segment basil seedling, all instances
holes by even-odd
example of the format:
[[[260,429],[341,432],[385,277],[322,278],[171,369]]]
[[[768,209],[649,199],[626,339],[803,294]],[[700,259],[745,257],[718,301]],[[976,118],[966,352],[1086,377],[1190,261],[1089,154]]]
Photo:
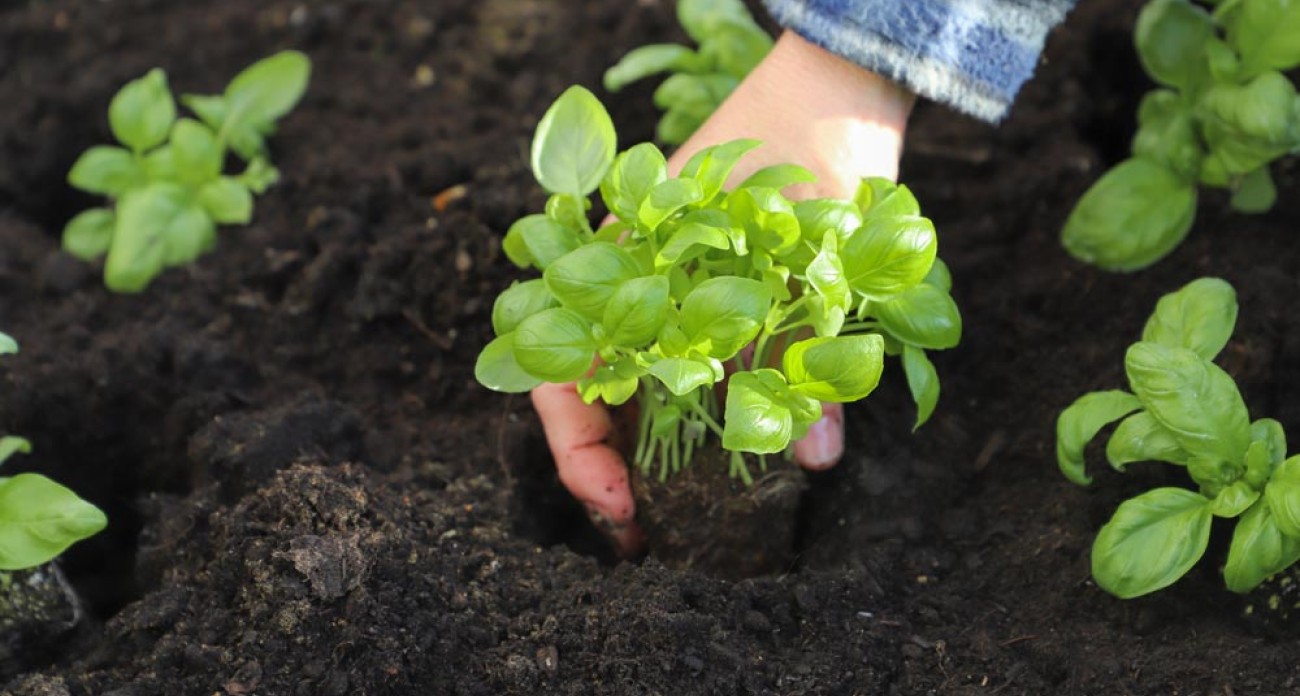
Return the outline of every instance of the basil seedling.
[[[741,0],[678,0],[677,11],[678,22],[698,45],[697,51],[678,44],[652,44],[633,49],[604,74],[604,87],[615,93],[628,84],[658,73],[671,73],[653,95],[655,105],[665,112],[658,123],[657,136],[660,141],[670,144],[681,144],[709,117],[772,47],[772,39],[755,21]]]
[[[541,271],[542,277],[517,283],[498,296],[491,315],[496,337],[480,354],[475,375],[484,386],[503,392],[525,392],[544,382],[576,382],[583,399],[618,405],[637,397],[641,416],[634,462],[647,472],[657,459],[662,477],[683,467],[710,433],[732,452],[732,474],[749,480],[742,452],[765,455],[783,452],[821,416],[821,402],[851,402],[871,394],[880,379],[885,354],[899,355],[918,409],[917,427],[929,419],[939,396],[939,380],[926,351],[955,347],[963,328],[946,267],[938,260],[936,232],[908,188],[883,179],[864,180],[854,200],[788,201],[781,188],[815,179],[810,171],[790,164],[762,169],[730,191],[724,186],[737,162],[760,143],[742,139],[700,150],[674,178],[660,149],[646,142],[617,154],[615,129],[606,110],[588,90],[573,86],[552,105],[539,124],[532,147],[532,167],[538,181],[552,194],[543,213],[526,216],[508,230],[502,246],[514,264]],[[595,231],[588,222],[589,196],[597,190],[615,220]],[[726,403],[719,404],[714,385],[727,382]]]
[[[1160,300],[1139,341],[1128,349],[1125,364],[1131,391],[1102,391],[1083,395],[1060,415],[1057,426],[1057,458],[1060,469],[1070,480],[1085,486],[1091,481],[1084,468],[1084,447],[1108,424],[1120,421],[1106,447],[1107,460],[1119,472],[1133,462],[1158,461],[1183,467],[1197,488],[1159,487],[1123,502],[1096,538],[1092,551],[1092,572],[1099,586],[1124,599],[1163,589],[1180,578],[1205,554],[1213,517],[1237,520],[1223,573],[1228,589],[1245,593],[1300,559],[1300,456],[1286,457],[1286,440],[1281,424],[1270,418],[1252,420],[1232,378],[1212,362],[1230,338],[1238,313],[1234,289],[1221,279],[1199,279]]]
[[[1073,256],[1108,270],[1131,271],[1151,265],[1175,249],[1187,235],[1195,218],[1199,185],[1230,190],[1232,207],[1243,213],[1269,211],[1278,195],[1269,169],[1273,161],[1300,151],[1300,96],[1283,72],[1300,65],[1300,5],[1282,0],[1234,0],[1218,3],[1212,13],[1187,0],[1154,0],[1145,6],[1135,28],[1135,41],[1143,67],[1161,87],[1145,95],[1138,112],[1138,130],[1131,144],[1132,157],[1107,172],[1085,193],[1066,222],[1061,240]]]
[[[253,64],[234,78],[221,96],[186,95],[182,100],[199,118],[180,118],[164,72],[157,69],[121,88],[109,106],[109,124],[120,146],[96,146],[83,153],[67,176],[74,187],[109,198],[111,206],[86,210],[68,222],[63,234],[64,250],[89,262],[105,255],[104,281],[115,292],[140,292],[165,268],[189,263],[215,246],[217,224],[248,224],[253,213],[253,198],[278,180],[279,172],[270,164],[264,138],[274,132],[276,121],[294,108],[306,89],[310,71],[309,59],[299,52],[286,51]],[[248,163],[242,174],[223,174],[228,149]]]
[[[74,543],[94,535],[106,527],[107,519],[97,507],[81,499],[69,489],[39,474],[24,473],[0,478],[0,571],[13,571],[34,567],[50,561]],[[30,443],[23,438],[12,436],[0,436],[0,465],[15,454],[31,452]],[[17,343],[7,335],[0,332],[0,355],[17,353]]]

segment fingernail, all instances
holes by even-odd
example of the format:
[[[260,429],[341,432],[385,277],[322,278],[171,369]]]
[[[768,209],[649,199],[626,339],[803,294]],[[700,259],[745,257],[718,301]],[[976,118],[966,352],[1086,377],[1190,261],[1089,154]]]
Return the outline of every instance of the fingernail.
[[[823,417],[811,426],[806,436],[796,444],[796,454],[799,461],[804,467],[813,470],[823,470],[831,467],[839,461],[843,453],[843,430],[838,421],[829,417]]]

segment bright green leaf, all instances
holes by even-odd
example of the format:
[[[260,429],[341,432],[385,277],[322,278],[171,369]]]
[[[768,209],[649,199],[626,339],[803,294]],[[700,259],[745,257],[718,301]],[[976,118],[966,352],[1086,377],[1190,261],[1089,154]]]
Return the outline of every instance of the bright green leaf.
[[[783,369],[791,388],[795,391],[823,402],[846,403],[862,399],[872,392],[878,384],[883,370],[884,347],[882,338],[877,334],[813,338],[796,342],[788,347],[783,358]]]
[[[727,207],[736,227],[744,229],[750,249],[763,249],[774,255],[780,256],[794,249],[801,239],[799,224],[792,204],[774,188],[738,188],[727,197]]]
[[[1088,393],[1078,399],[1060,414],[1057,421],[1057,439],[1056,450],[1059,468],[1068,479],[1080,485],[1088,485],[1092,479],[1085,473],[1084,448],[1103,427],[1141,408],[1143,404],[1133,395],[1123,391],[1114,390]]]
[[[691,345],[705,355],[722,360],[729,360],[743,347],[755,338],[762,326],[772,302],[770,291],[759,281],[737,277],[725,276],[707,280],[695,287],[681,302],[682,328]]]
[[[520,393],[529,391],[541,384],[543,380],[528,374],[517,362],[514,355],[514,333],[503,333],[485,347],[477,359],[475,367],[475,377],[479,383],[491,390],[508,393]]]
[[[653,44],[636,48],[626,54],[613,66],[606,71],[603,78],[603,85],[608,92],[618,92],[626,85],[652,75],[676,69],[683,63],[689,61],[694,55],[692,51],[684,46],[673,44]]]
[[[1202,278],[1191,282],[1182,288],[1161,298],[1143,330],[1142,340],[1167,346],[1186,348],[1208,360],[1213,358],[1223,349],[1233,332],[1238,313],[1235,290],[1226,282],[1217,278]]]
[[[729,237],[723,229],[694,222],[684,222],[672,235],[660,250],[655,260],[656,267],[661,268],[688,261],[711,249],[727,249],[730,245]]]
[[[913,427],[913,432],[927,422],[936,407],[941,391],[940,382],[935,368],[923,349],[910,345],[904,345],[902,349],[902,362],[910,391],[917,408],[917,418]]]
[[[750,139],[740,139],[704,148],[691,157],[682,170],[681,176],[696,179],[700,183],[705,201],[709,201],[723,189],[734,167],[743,156],[760,145],[761,141]]]
[[[1277,526],[1284,534],[1300,540],[1300,455],[1285,460],[1272,472],[1272,476],[1265,489],[1265,495]]]
[[[252,194],[245,185],[235,178],[222,176],[207,183],[200,190],[198,195],[199,203],[211,218],[219,224],[246,224],[251,220],[253,211],[253,199]]]
[[[840,251],[849,284],[857,292],[873,297],[884,297],[897,294],[920,283],[930,269],[937,254],[937,239],[933,225],[929,219],[921,217],[904,217],[870,216],[859,230],[842,246]]]
[[[1107,458],[1113,468],[1122,471],[1128,463],[1146,461],[1159,461],[1182,465],[1187,465],[1191,456],[1182,449],[1171,433],[1146,411],[1140,411],[1129,416],[1121,422],[1108,442],[1106,449]]]
[[[1197,196],[1196,188],[1163,165],[1145,159],[1135,158],[1123,162],[1103,175],[1082,197],[1068,218],[1062,233],[1062,241],[1068,252],[1080,260],[1112,271],[1131,271],[1146,267],[1167,255],[1186,237],[1195,216]]]
[[[1300,5],[1293,0],[1250,0],[1240,3],[1228,22],[1228,39],[1241,54],[1243,73],[1248,77],[1270,70],[1289,70],[1300,64]]]
[[[592,365],[597,347],[591,333],[591,325],[580,315],[567,309],[554,308],[545,310],[530,317],[521,322],[514,333],[514,356],[519,366],[530,375],[551,382],[563,383],[576,380],[585,375]]]
[[[959,311],[951,296],[935,285],[921,283],[897,295],[873,304],[873,312],[887,332],[904,343],[930,349],[946,349],[956,346],[961,339],[962,323]]]
[[[779,372],[768,369],[733,374],[728,382],[723,440],[723,445],[727,450],[765,454],[781,452],[800,434],[796,428],[796,420],[806,420],[810,407],[820,416],[820,405],[814,400],[796,401]]]
[[[1230,546],[1224,570],[1226,585],[1231,592],[1244,593],[1254,589],[1266,578],[1289,567],[1300,559],[1300,539],[1283,534],[1278,527],[1269,505],[1265,501],[1250,508],[1237,523]]]
[[[1267,164],[1244,175],[1240,180],[1232,195],[1231,202],[1233,209],[1239,212],[1250,214],[1257,214],[1266,212],[1272,209],[1277,199],[1277,189]]]
[[[631,279],[621,284],[611,298],[605,308],[602,323],[610,345],[622,347],[638,347],[653,341],[664,324],[670,303],[669,294],[669,282],[666,276],[657,275]]]
[[[793,164],[779,164],[765,167],[757,171],[742,182],[738,188],[766,188],[780,190],[793,185],[817,182],[817,176],[807,168]]]
[[[538,182],[548,191],[576,196],[585,196],[597,188],[614,160],[616,141],[614,126],[605,108],[591,92],[580,86],[574,86],[566,90],[547,111],[538,125],[531,149],[531,165]]]
[[[35,567],[53,559],[74,543],[102,531],[107,525],[107,518],[97,507],[81,499],[69,489],[38,474],[24,473],[0,480],[0,570],[9,571]]]
[[[106,253],[111,243],[115,224],[115,213],[109,208],[93,208],[82,212],[69,221],[63,230],[62,245],[64,250],[76,257],[86,261],[93,261]]]
[[[640,223],[650,230],[655,230],[665,221],[683,209],[704,199],[704,194],[698,181],[692,179],[678,178],[663,181],[653,187],[641,203],[637,216]]]
[[[1099,586],[1118,597],[1127,599],[1147,594],[1168,586],[1183,576],[1203,555],[1208,542],[1211,525],[1211,501],[1196,493],[1178,488],[1157,488],[1124,502],[1099,533],[1092,550],[1092,573]]]
[[[652,143],[642,143],[618,155],[600,185],[601,195],[610,211],[620,219],[626,221],[635,221],[643,203],[655,187],[667,179],[666,161],[661,151]]]
[[[557,259],[546,268],[544,276],[547,287],[563,306],[575,311],[593,322],[603,321],[605,307],[621,284],[642,274],[640,266],[628,252],[619,246],[604,242],[594,242],[577,249]]]
[[[200,184],[214,180],[219,176],[224,162],[225,151],[216,134],[207,126],[192,119],[182,118],[175,123],[169,143],[174,159],[174,165],[185,183]]]
[[[159,69],[153,69],[143,77],[128,83],[115,96],[109,105],[109,120],[111,128],[118,141],[137,153],[142,153],[155,147],[166,140],[176,116],[176,105],[168,87],[165,73]]]
[[[1134,36],[1141,62],[1149,75],[1163,84],[1184,89],[1188,89],[1204,79],[1208,73],[1205,46],[1215,33],[1214,23],[1208,12],[1187,0],[1153,0],[1144,6],[1134,30]]]
[[[26,454],[31,452],[32,448],[30,442],[23,438],[15,436],[0,436],[0,464],[2,464],[15,454],[20,453]]]
[[[1222,489],[1213,500],[1211,506],[1211,511],[1214,516],[1225,518],[1234,518],[1241,515],[1259,500],[1261,493],[1244,481],[1238,481]]]
[[[652,364],[649,368],[649,373],[661,381],[674,395],[681,396],[688,394],[703,386],[713,384],[716,380],[715,372],[710,365],[696,360],[684,358],[664,358]]]
[[[501,336],[514,331],[523,320],[544,310],[557,306],[558,302],[548,290],[543,279],[533,279],[514,284],[499,295],[494,304],[492,314],[492,322],[495,334]]]
[[[120,147],[104,146],[96,146],[89,149],[80,156],[70,171],[68,177],[68,182],[74,187],[92,193],[100,194],[116,198],[121,196],[131,189],[143,185],[145,177],[141,167],[132,153]]]
[[[113,292],[130,293],[142,291],[164,266],[188,262],[215,245],[215,227],[202,209],[192,199],[188,191],[178,184],[153,184],[131,192],[118,203],[116,224],[105,265],[105,283]]]

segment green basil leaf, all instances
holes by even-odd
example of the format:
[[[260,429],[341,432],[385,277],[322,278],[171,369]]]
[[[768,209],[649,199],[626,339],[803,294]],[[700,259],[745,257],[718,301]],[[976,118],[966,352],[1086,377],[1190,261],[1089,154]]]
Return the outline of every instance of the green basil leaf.
[[[882,337],[877,334],[813,338],[797,342],[788,347],[783,358],[783,370],[792,390],[823,402],[844,403],[860,400],[872,392],[878,384],[883,370],[884,347]]]
[[[224,149],[214,132],[208,127],[192,119],[182,118],[177,121],[173,127],[169,144],[174,158],[173,163],[183,182],[196,185],[216,179],[220,174],[225,154]]]
[[[185,188],[176,184],[160,183],[132,191],[118,203],[116,224],[105,265],[105,283],[113,292],[126,293],[140,292],[167,265],[186,263],[215,245],[215,227],[202,209],[193,201]]]
[[[815,244],[822,242],[827,231],[834,232],[841,244],[855,233],[862,225],[862,215],[857,206],[850,202],[833,199],[813,199],[800,201],[794,204],[794,212],[804,240]]]
[[[920,283],[930,270],[937,253],[937,239],[932,221],[922,217],[873,217],[868,217],[863,227],[844,244],[840,251],[849,284],[855,291],[871,297],[885,297],[897,294]]]
[[[1300,455],[1285,460],[1272,472],[1272,476],[1265,489],[1265,495],[1277,526],[1284,534],[1300,540]]]
[[[1127,350],[1125,365],[1131,387],[1151,415],[1167,429],[1184,450],[1195,457],[1202,457],[1238,466],[1243,462],[1250,439],[1250,421],[1246,407],[1232,378],[1215,365],[1190,350],[1139,341]]]
[[[902,362],[910,391],[913,399],[917,406],[917,418],[914,424],[913,431],[917,430],[930,418],[937,404],[941,391],[940,382],[935,368],[923,349],[910,345],[903,345],[902,350]]]
[[[816,400],[792,393],[780,373],[770,369],[762,369],[751,372],[740,372],[732,375],[728,382],[723,439],[723,445],[727,450],[767,454],[784,451],[792,440],[802,436],[809,425],[820,417],[821,409]]]
[[[1215,34],[1215,24],[1208,12],[1186,0],[1153,0],[1144,6],[1133,31],[1141,62],[1149,75],[1162,84],[1187,89],[1203,81],[1208,75],[1208,63],[1206,59],[1206,44]]]
[[[600,185],[602,198],[611,212],[621,220],[630,222],[636,220],[642,205],[652,190],[667,179],[666,161],[661,151],[652,143],[642,143],[618,155]]]
[[[0,480],[0,539],[0,570],[11,571],[34,567],[52,560],[74,543],[102,531],[107,525],[107,518],[101,510],[80,498],[69,489],[39,474],[24,473]]]
[[[699,109],[685,108],[674,106],[665,112],[656,126],[656,137],[659,141],[671,145],[679,145],[685,142],[701,126],[708,115],[712,113],[712,109]]]
[[[740,79],[749,74],[771,49],[773,44],[772,38],[751,21],[743,22],[727,20],[720,23],[700,48],[701,57],[716,64],[718,69],[728,75]]]
[[[750,139],[740,139],[704,148],[691,157],[682,170],[681,176],[697,180],[701,185],[704,201],[709,201],[721,191],[737,163],[745,154],[761,145],[761,141]]]
[[[0,438],[0,465],[15,454],[20,453],[26,454],[31,452],[31,446],[30,442],[23,438],[15,436],[4,436]]]
[[[937,286],[921,283],[893,297],[874,303],[872,311],[888,333],[904,343],[930,349],[946,349],[956,346],[961,339],[962,323],[959,311],[951,296]]]
[[[548,265],[543,274],[547,287],[563,306],[577,312],[593,322],[603,321],[606,306],[620,285],[629,280],[641,276],[641,269],[636,260],[624,248],[605,242],[593,242],[564,255]]]
[[[725,276],[706,280],[695,287],[683,300],[680,308],[682,328],[691,346],[707,356],[721,360],[729,360],[742,348],[756,337],[761,328],[772,303],[770,291],[762,282],[738,277]]]
[[[584,376],[592,365],[597,347],[592,335],[590,323],[580,315],[567,309],[555,308],[545,310],[523,320],[514,332],[514,357],[520,367],[529,374],[549,382],[563,383],[576,380]]]
[[[1266,212],[1272,209],[1277,199],[1277,189],[1267,164],[1244,175],[1237,184],[1231,199],[1232,208],[1239,212],[1250,214],[1257,214]]]
[[[529,215],[517,221],[508,230],[506,248],[508,256],[529,260],[530,264],[544,271],[557,260],[583,246],[580,235],[570,227],[564,225],[545,215]],[[512,236],[516,238],[517,242],[509,242]]]
[[[1156,308],[1144,327],[1142,340],[1167,346],[1186,348],[1208,360],[1213,359],[1223,348],[1232,335],[1238,313],[1235,290],[1226,282],[1217,278],[1201,278],[1190,283],[1179,290],[1164,296],[1158,301]]]
[[[137,153],[142,153],[159,145],[166,140],[176,116],[176,106],[168,86],[165,73],[159,69],[153,69],[143,77],[127,83],[114,97],[109,106],[109,120],[111,129],[118,141]]]
[[[219,131],[227,135],[233,149],[245,159],[252,159],[264,152],[263,136],[273,132],[275,122],[291,111],[301,99],[306,90],[310,78],[311,68],[310,60],[302,53],[295,51],[283,51],[255,63],[236,75],[226,88],[224,95],[224,117]]]
[[[607,111],[595,96],[583,87],[574,86],[567,89],[547,111],[538,125],[531,149],[531,165],[538,182],[548,191],[580,197],[585,196],[597,188],[614,160],[616,145],[615,129]]]
[[[1234,518],[1240,516],[1260,499],[1261,493],[1253,488],[1246,481],[1238,481],[1222,489],[1216,496],[1211,504],[1211,511],[1214,516],[1225,518]]]
[[[1205,91],[1198,104],[1203,118],[1203,135],[1214,159],[1229,175],[1244,175],[1265,166],[1295,148],[1300,140],[1295,125],[1296,88],[1287,77],[1274,70],[1260,75],[1245,85],[1217,83]]]
[[[1088,393],[1079,398],[1061,413],[1057,421],[1057,438],[1056,451],[1059,468],[1068,479],[1080,485],[1089,485],[1092,479],[1085,473],[1084,448],[1103,427],[1141,408],[1142,404],[1136,396],[1123,391],[1113,390]]]
[[[245,185],[235,178],[222,176],[204,185],[199,192],[199,203],[214,221],[221,224],[246,224],[252,219],[253,205],[252,194]]]
[[[946,293],[951,293],[952,283],[951,273],[945,262],[941,259],[936,257],[935,261],[930,270],[922,282],[938,287]]]
[[[1269,464],[1273,466],[1281,463],[1286,456],[1287,448],[1286,436],[1282,425],[1274,419],[1268,418],[1260,418],[1251,423],[1250,429],[1252,442],[1258,441],[1266,443]]]
[[[132,153],[122,148],[109,146],[95,146],[83,153],[73,166],[68,175],[68,182],[74,187],[92,193],[118,198],[129,190],[143,184],[145,180],[144,172]]]
[[[1085,193],[1069,216],[1062,233],[1062,242],[1069,253],[1080,260],[1112,271],[1131,271],[1146,267],[1164,257],[1182,242],[1190,229],[1195,216],[1197,193],[1195,186],[1159,163],[1139,158],[1124,161],[1106,173]]]
[[[1149,413],[1145,411],[1140,411],[1129,416],[1121,422],[1107,444],[1106,451],[1107,458],[1113,468],[1122,472],[1129,463],[1145,461],[1160,461],[1186,466],[1191,458],[1181,447],[1170,432]]]
[[[495,334],[501,336],[513,332],[524,319],[547,309],[557,306],[558,302],[550,293],[542,279],[533,279],[514,284],[499,295],[494,304],[492,314],[492,322]]]
[[[677,17],[680,24],[697,43],[703,44],[709,41],[720,27],[727,24],[754,25],[754,20],[741,0],[680,0],[677,4]]]
[[[704,194],[699,182],[693,179],[680,178],[666,180],[654,186],[642,202],[638,211],[637,218],[641,224],[651,231],[655,230],[665,221],[686,207],[704,200]]]
[[[666,276],[655,275],[628,280],[619,286],[606,306],[602,322],[608,340],[611,345],[622,347],[638,347],[654,341],[664,324],[670,304],[669,293],[669,282]]]
[[[693,359],[669,357],[659,360],[651,365],[648,370],[650,374],[661,381],[674,395],[683,396],[701,387],[713,384],[718,378],[710,365]]]
[[[802,240],[798,220],[794,213],[793,205],[776,190],[769,188],[738,188],[727,197],[727,207],[736,227],[744,229],[750,249],[762,249],[779,256],[792,250]]]
[[[817,182],[817,176],[807,168],[793,164],[779,164],[769,166],[758,170],[743,181],[738,188],[766,188],[780,190],[793,185]]]
[[[1135,157],[1150,160],[1165,166],[1185,180],[1194,180],[1199,173],[1205,154],[1201,146],[1194,117],[1188,105],[1178,94],[1171,90],[1154,90],[1145,96],[1138,111],[1139,128],[1133,139],[1131,149]]]
[[[653,93],[653,102],[658,108],[666,110],[675,110],[701,120],[707,119],[735,88],[739,84],[739,80],[728,75],[718,74],[692,74],[678,73],[667,78]]]
[[[1300,6],[1291,0],[1251,0],[1239,4],[1227,25],[1229,42],[1240,52],[1243,72],[1248,77],[1270,70],[1289,70],[1300,64]]]
[[[863,179],[855,195],[854,201],[864,216],[877,218],[914,217],[920,216],[920,207],[918,201],[906,185],[901,185],[889,179],[881,177],[869,177]]]
[[[850,302],[850,291],[842,260],[837,252],[838,243],[834,230],[827,230],[821,248],[818,253],[808,265],[805,274],[808,281],[815,291],[824,301],[824,307],[826,311],[836,308],[841,308],[841,315]]]
[[[1244,593],[1254,589],[1266,578],[1289,567],[1300,559],[1300,539],[1283,534],[1278,527],[1269,505],[1265,502],[1249,508],[1236,525],[1224,569],[1225,582],[1230,591]]]
[[[727,249],[730,245],[730,240],[724,229],[693,222],[684,222],[672,235],[660,250],[655,260],[655,268],[663,268],[688,261],[712,249]]]
[[[18,343],[10,336],[0,331],[0,355],[14,354],[19,351]]]
[[[652,44],[636,48],[627,53],[613,66],[606,71],[603,77],[603,87],[610,92],[618,92],[626,85],[652,75],[676,69],[684,62],[688,62],[694,55],[692,51],[684,46],[673,44]]]
[[[520,393],[530,391],[544,381],[525,372],[517,362],[514,353],[515,334],[510,332],[501,334],[484,348],[477,359],[475,367],[475,377],[479,383],[491,390],[507,393]]]
[[[597,366],[589,377],[585,377],[578,382],[578,390],[585,403],[592,404],[598,399],[611,406],[617,406],[627,402],[634,395],[639,385],[639,377],[645,372],[636,363],[635,358],[625,357],[611,364],[602,364]]]
[[[1203,555],[1208,542],[1212,519],[1211,502],[1202,495],[1179,488],[1157,488],[1122,503],[1110,521],[1100,531],[1092,549],[1092,573],[1099,586],[1118,597],[1127,599],[1147,594],[1168,586],[1183,576]]]
[[[63,230],[62,245],[64,250],[82,260],[92,261],[105,254],[110,246],[115,225],[115,214],[111,209],[101,208],[93,208],[82,212],[69,221]]]

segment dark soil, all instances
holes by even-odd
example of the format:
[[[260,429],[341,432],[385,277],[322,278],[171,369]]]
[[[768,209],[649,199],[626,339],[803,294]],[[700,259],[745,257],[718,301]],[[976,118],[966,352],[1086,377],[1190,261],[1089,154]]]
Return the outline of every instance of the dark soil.
[[[1122,354],[1159,296],[1200,275],[1220,275],[1236,285],[1242,305],[1240,326],[1220,363],[1239,380],[1254,414],[1300,424],[1300,238],[1300,173],[1293,162],[1277,170],[1281,202],[1263,217],[1232,215],[1222,194],[1206,194],[1191,239],[1155,269],[1126,277],[1099,273],[1066,258],[1055,237],[1075,198],[1123,152],[1144,83],[1127,40],[1138,2],[1086,0],[1052,37],[1042,65],[1008,121],[996,130],[927,104],[915,114],[903,174],[938,225],[967,327],[962,347],[936,356],[945,394],[931,424],[911,435],[912,407],[896,366],[869,401],[849,409],[849,455],[836,470],[810,478],[788,572],[735,582],[646,562],[613,564],[555,480],[526,400],[490,394],[472,382],[473,359],[488,337],[491,299],[517,275],[497,249],[509,222],[543,203],[524,156],[536,118],[568,83],[599,84],[600,71],[634,44],[676,37],[670,1],[414,0],[278,1],[54,0],[0,4],[0,327],[20,340],[24,353],[1,364],[0,428],[32,438],[37,451],[16,465],[44,471],[105,507],[111,529],[69,553],[63,568],[88,601],[90,616],[79,631],[5,676],[8,693],[57,695],[246,694],[1262,694],[1300,693],[1296,643],[1252,634],[1211,559],[1170,590],[1140,601],[1116,601],[1089,582],[1088,551],[1094,533],[1124,497],[1167,476],[1148,466],[1122,476],[1099,466],[1090,491],[1066,483],[1052,461],[1054,415],[1083,391],[1122,386]],[[58,251],[61,225],[92,200],[68,188],[64,175],[82,148],[107,140],[106,103],[121,83],[161,65],[179,91],[214,92],[242,66],[286,46],[309,52],[316,70],[309,95],[271,142],[285,180],[259,200],[254,225],[222,231],[218,250],[189,269],[169,272],[141,296],[110,296],[93,270]],[[607,99],[627,144],[650,137],[655,119],[647,85]]]

